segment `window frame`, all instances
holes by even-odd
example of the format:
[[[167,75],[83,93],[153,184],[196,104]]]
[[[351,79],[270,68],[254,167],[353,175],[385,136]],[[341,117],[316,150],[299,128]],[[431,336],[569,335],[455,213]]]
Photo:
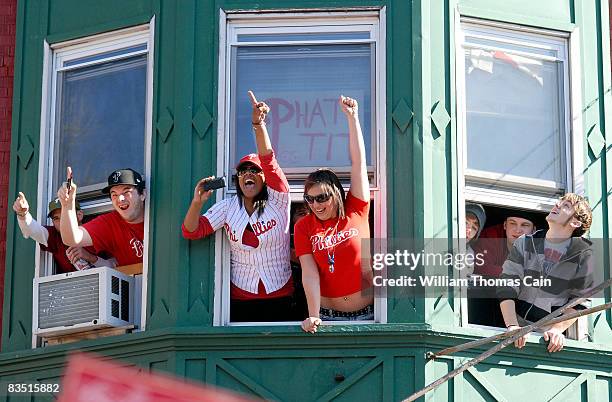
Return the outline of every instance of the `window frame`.
[[[386,73],[384,67],[386,42],[385,7],[373,10],[352,10],[333,12],[238,12],[220,10],[219,27],[219,81],[217,143],[217,176],[224,175],[230,177],[233,169],[230,165],[231,157],[229,143],[230,112],[231,58],[232,35],[237,26],[244,30],[248,24],[250,32],[273,34],[279,32],[273,28],[281,26],[296,30],[300,27],[316,28],[318,32],[348,32],[356,32],[348,28],[358,26],[370,26],[371,42],[375,42],[375,60],[373,60],[373,82],[372,95],[374,99],[373,105],[372,136],[372,157],[373,169],[369,169],[368,174],[371,180],[370,197],[373,201],[374,215],[374,232],[371,237],[385,237],[387,232],[386,195]],[[229,323],[230,257],[229,243],[221,230],[215,234],[215,278],[213,326],[247,326],[251,325],[264,326],[294,325],[298,322],[257,322]],[[294,181],[301,181],[312,169],[302,169],[303,176],[290,181],[290,194],[292,202],[303,201],[303,184]],[[386,322],[387,309],[386,300],[375,298],[375,323]],[[216,202],[234,195],[235,189],[226,188],[216,193]],[[363,41],[339,40],[331,43],[363,43]],[[299,42],[274,41],[275,45],[282,43],[294,44]],[[353,324],[371,324],[370,320]],[[348,177],[348,172],[342,172],[344,176]],[[344,190],[348,190],[347,183]]]
[[[570,33],[522,26],[514,24],[456,16],[456,53],[455,57],[456,75],[458,147],[460,179],[464,186],[465,199],[476,202],[481,202],[499,205],[512,205],[516,207],[544,211],[550,208],[561,193],[560,189],[555,187],[552,181],[510,176],[498,189],[485,186],[499,180],[500,175],[489,172],[480,172],[467,168],[467,140],[465,88],[465,63],[463,50],[466,45],[466,33],[478,33],[482,36],[492,37],[509,44],[513,41],[520,45],[543,49],[552,48],[563,54],[563,58],[555,58],[529,53],[530,57],[546,60],[559,59],[563,64],[562,100],[564,147],[564,163],[565,187],[562,192],[582,191],[583,175],[578,167],[584,166],[583,155],[581,114],[579,108],[580,85],[579,58],[577,60],[577,29]],[[478,47],[472,44],[467,44],[468,48]],[[531,190],[526,193],[518,193],[527,189]],[[505,202],[512,199],[512,204]]]
[[[461,252],[465,252],[465,206],[467,202],[483,203],[500,207],[511,207],[547,213],[554,205],[561,194],[545,195],[536,191],[526,194],[516,193],[521,186],[516,187],[514,192],[503,189],[486,188],[474,186],[470,187],[466,180],[467,162],[467,139],[465,97],[465,59],[463,48],[465,42],[464,25],[495,30],[491,32],[509,32],[515,35],[538,35],[565,41],[565,61],[563,83],[563,104],[566,148],[565,162],[566,178],[566,187],[563,192],[573,192],[584,195],[584,133],[581,110],[582,104],[580,57],[580,30],[576,28],[569,32],[529,27],[515,24],[462,16],[456,11],[455,16],[455,77],[457,129],[457,140],[456,144],[458,185],[457,194],[458,239],[456,248]],[[499,332],[505,329],[468,323],[467,289],[461,288],[458,295],[460,308],[459,322],[461,327],[482,329]],[[578,338],[582,339],[585,320],[576,322],[571,328],[577,327]],[[526,180],[540,189],[538,180]]]
[[[84,67],[102,62],[100,61],[80,64],[66,68],[56,68],[61,62],[99,54],[140,44],[146,45],[146,50],[102,59],[105,62],[122,59],[139,54],[147,54],[145,107],[144,156],[144,176],[146,188],[150,189],[153,100],[153,79],[155,16],[148,23],[136,26],[51,44],[46,39],[43,44],[43,65],[41,101],[38,184],[36,219],[42,224],[48,223],[47,206],[50,199],[55,198],[55,189],[53,189],[53,164],[54,160],[55,124],[57,105],[57,89],[58,73],[67,69]],[[137,332],[146,329],[146,301],[148,277],[148,260],[150,216],[150,203],[146,202],[145,207],[144,249],[141,299],[134,301],[134,310],[140,313]],[[35,277],[52,275],[53,259],[49,253],[43,252],[36,243],[35,266]],[[112,204],[108,197],[98,197],[92,201],[80,202],[83,211],[86,215],[112,211]],[[32,347],[38,347],[38,337],[32,334]]]

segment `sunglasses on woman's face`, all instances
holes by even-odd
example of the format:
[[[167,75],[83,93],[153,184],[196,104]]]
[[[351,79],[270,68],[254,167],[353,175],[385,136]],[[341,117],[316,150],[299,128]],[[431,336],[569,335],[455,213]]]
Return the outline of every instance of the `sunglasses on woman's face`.
[[[318,203],[323,203],[327,201],[331,198],[331,194],[327,193],[324,193],[313,196],[306,194],[304,195],[304,199],[308,204],[312,204],[316,201]]]
[[[250,173],[254,175],[261,173],[261,170],[255,167],[248,167],[237,171],[237,175],[240,176],[242,176],[248,173]]]

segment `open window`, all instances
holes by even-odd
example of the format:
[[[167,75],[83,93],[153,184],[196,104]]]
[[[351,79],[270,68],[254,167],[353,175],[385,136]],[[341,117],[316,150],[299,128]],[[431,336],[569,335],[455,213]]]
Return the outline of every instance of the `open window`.
[[[350,167],[347,123],[338,105],[339,95],[351,96],[359,101],[359,113],[366,147],[368,172],[370,182],[373,236],[379,237],[385,232],[384,189],[385,182],[384,93],[385,89],[384,70],[384,10],[374,12],[352,11],[337,13],[285,13],[237,14],[223,15],[221,19],[218,149],[217,175],[232,176],[237,161],[244,155],[256,151],[250,120],[251,107],[246,92],[251,90],[272,108],[267,120],[267,126],[277,158],[290,183],[293,212],[303,201],[303,181],[309,173],[320,167],[328,167],[336,172],[348,191]],[[217,234],[215,326],[229,324],[229,251],[223,235]],[[233,183],[219,199],[232,196],[236,191]],[[383,310],[377,306],[376,321],[383,320]]]
[[[504,224],[505,217],[529,212],[538,228],[546,229],[545,216],[560,196],[567,192],[582,192],[582,135],[580,118],[579,75],[570,63],[570,55],[576,58],[575,42],[568,33],[545,30],[467,18],[462,18],[458,28],[456,60],[458,120],[459,224],[460,233],[466,233],[465,204],[476,203],[483,205],[487,215],[487,227]],[[490,323],[481,321],[482,313],[469,318],[465,288],[462,292],[462,324],[474,323],[495,326],[494,318]],[[502,228],[497,236],[505,236]],[[469,307],[470,312],[474,314],[474,306]]]
[[[106,186],[108,175],[117,168],[130,167],[142,173],[148,186],[150,167],[150,143],[152,100],[153,21],[145,25],[54,44],[45,44],[45,51],[42,96],[38,203],[37,220],[43,224],[46,220],[48,202],[56,197],[57,189],[66,180],[66,167],[71,166],[79,189],[77,199],[85,216],[84,222],[99,214],[113,210],[110,199],[100,191]],[[129,296],[133,301],[130,318],[136,328],[142,329],[141,315],[142,295],[146,295],[146,261],[148,237],[148,203],[146,203],[144,264],[138,275],[129,275],[128,279],[108,278],[108,295],[100,288],[100,307],[104,296],[108,296],[109,306],[107,311],[99,311],[113,317],[125,318],[127,288],[125,283],[129,282]],[[37,257],[36,281],[53,273],[53,257],[48,253],[40,253]],[[39,301],[38,294],[34,294],[35,301]]]

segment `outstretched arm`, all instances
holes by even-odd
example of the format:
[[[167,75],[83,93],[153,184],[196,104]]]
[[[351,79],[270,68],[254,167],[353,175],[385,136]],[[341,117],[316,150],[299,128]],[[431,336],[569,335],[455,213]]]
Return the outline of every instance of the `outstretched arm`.
[[[312,254],[307,254],[299,257],[302,270],[302,280],[308,307],[308,316],[302,323],[302,328],[305,332],[316,333],[318,326],[322,323],[319,317],[320,301],[320,279],[316,263]]]
[[[500,302],[500,307],[507,331],[511,331],[520,328],[518,324],[518,318],[516,314],[515,306],[515,302],[511,299],[507,299]],[[520,349],[525,346],[528,335],[528,333],[522,337],[518,339],[514,342],[514,346]]]
[[[75,201],[77,187],[72,181],[72,170],[68,166],[67,171],[68,184],[62,185],[58,191],[57,196],[62,206],[61,214],[60,231],[63,243],[69,246],[75,246],[84,247],[92,245],[92,240],[87,230],[79,226],[76,214]]]
[[[365,147],[361,128],[358,116],[358,104],[356,100],[348,97],[341,96],[339,102],[342,110],[347,118],[349,129],[349,150],[351,162],[351,178],[350,191],[353,196],[364,201],[369,201],[370,197],[369,190],[369,185],[367,173]]]
[[[17,221],[24,238],[30,238],[46,247],[47,245],[49,234],[46,228],[33,219],[29,211],[29,204],[25,196],[22,192],[18,192],[18,196],[13,205],[13,209],[17,216]]]
[[[189,208],[185,216],[183,224],[184,228],[187,232],[195,232],[198,228],[200,224],[200,218],[201,210],[203,206],[212,194],[213,190],[204,191],[203,184],[215,178],[211,176],[200,180],[196,185],[194,189],[194,194]]]

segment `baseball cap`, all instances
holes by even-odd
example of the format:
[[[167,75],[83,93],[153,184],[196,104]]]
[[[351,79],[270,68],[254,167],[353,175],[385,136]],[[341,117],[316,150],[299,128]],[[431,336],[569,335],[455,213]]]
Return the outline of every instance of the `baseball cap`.
[[[48,207],[48,211],[49,211],[47,216],[50,217],[52,212],[57,209],[61,209],[63,207],[62,206],[58,198],[55,199],[49,202]],[[81,209],[79,204],[76,200],[75,203],[76,210],[80,210]]]
[[[144,181],[142,177],[139,173],[129,167],[124,169],[119,169],[110,174],[108,178],[108,186],[101,190],[103,194],[109,194],[112,187],[118,185],[130,185],[138,187],[144,187]]]
[[[241,165],[248,163],[251,163],[256,166],[261,170],[262,170],[261,162],[257,154],[253,153],[243,156],[236,166],[236,170],[240,170]]]
[[[535,212],[526,210],[510,209],[506,215],[506,219],[511,217],[515,217],[524,219],[528,220],[533,224],[535,225],[538,221],[539,217],[537,213]]]

